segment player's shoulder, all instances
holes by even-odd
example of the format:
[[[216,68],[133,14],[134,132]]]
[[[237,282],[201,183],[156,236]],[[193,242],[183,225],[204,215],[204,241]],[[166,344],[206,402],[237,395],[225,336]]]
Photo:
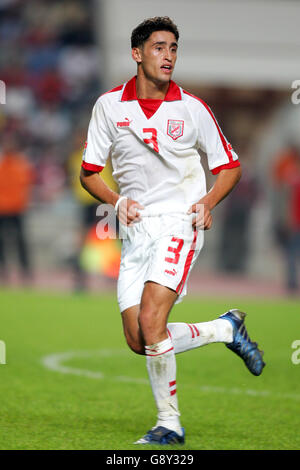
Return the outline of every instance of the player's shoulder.
[[[188,103],[188,107],[191,109],[203,118],[207,119],[212,118],[214,119],[214,115],[209,105],[201,98],[183,89],[182,90],[182,95],[184,100]]]
[[[182,89],[182,94],[183,100],[187,101],[188,103],[197,107],[200,109],[209,109],[209,105],[201,98],[184,89]]]
[[[123,89],[125,84],[121,84],[105,92],[99,96],[96,102],[96,105],[108,102],[115,102],[120,101]]]
[[[100,96],[100,98],[105,96],[114,97],[118,97],[120,96],[125,84],[124,83],[122,84],[117,86],[113,88],[108,91],[107,91]]]

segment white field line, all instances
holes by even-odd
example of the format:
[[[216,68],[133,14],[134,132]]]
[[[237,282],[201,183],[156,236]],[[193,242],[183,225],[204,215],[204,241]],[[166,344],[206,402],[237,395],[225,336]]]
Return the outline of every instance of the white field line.
[[[104,350],[90,351],[71,351],[51,354],[41,358],[41,363],[46,369],[64,374],[69,374],[86,377],[92,379],[101,379],[145,385],[149,385],[149,380],[142,378],[136,378],[128,376],[108,376],[100,371],[92,371],[85,369],[70,367],[63,364],[75,358],[105,357],[108,358],[114,356],[118,356],[126,354],[127,350],[118,350],[102,349]],[[300,401],[300,394],[276,393],[266,390],[257,390],[238,388],[230,388],[206,385],[200,386],[187,385],[183,384],[179,387],[187,387],[196,389],[204,393],[208,393],[242,395],[257,397],[272,397],[284,399],[290,399]]]

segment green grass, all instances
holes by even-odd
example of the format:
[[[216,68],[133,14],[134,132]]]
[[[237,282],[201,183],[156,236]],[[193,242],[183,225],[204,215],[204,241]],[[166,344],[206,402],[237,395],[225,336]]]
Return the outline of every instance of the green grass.
[[[91,295],[51,294],[26,291],[0,290],[0,337],[7,345],[7,365],[0,365],[0,426],[1,432],[0,449],[138,449],[132,443],[154,425],[156,412],[147,376],[144,357],[134,355],[126,348],[116,298],[108,295]],[[291,362],[292,342],[300,337],[300,314],[299,303],[292,301],[267,301],[216,299],[187,298],[173,309],[170,320],[197,322],[211,320],[230,307],[238,306],[248,312],[247,325],[250,335],[264,348],[267,365],[261,377],[252,376],[239,358],[221,344],[215,344],[182,354],[177,356],[177,382],[182,424],[186,429],[186,443],[181,449],[300,449],[299,417],[300,401],[300,366]],[[101,373],[103,378],[61,373],[46,369],[41,361],[44,356],[69,351],[90,352],[85,356],[75,355],[62,363],[66,367]]]

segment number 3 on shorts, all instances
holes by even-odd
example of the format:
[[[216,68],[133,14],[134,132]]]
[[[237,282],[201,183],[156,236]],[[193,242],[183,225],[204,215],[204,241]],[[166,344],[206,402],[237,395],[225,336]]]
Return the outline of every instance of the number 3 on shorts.
[[[179,260],[181,250],[183,246],[185,240],[174,237],[171,240],[171,242],[177,243],[177,246],[175,247],[169,246],[168,249],[169,252],[174,253],[175,256],[173,258],[169,257],[166,257],[165,260],[166,261],[170,263],[177,264]]]

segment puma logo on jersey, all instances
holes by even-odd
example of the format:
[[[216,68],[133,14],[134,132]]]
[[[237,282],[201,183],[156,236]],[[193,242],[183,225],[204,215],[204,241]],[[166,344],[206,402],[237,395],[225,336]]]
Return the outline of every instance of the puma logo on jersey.
[[[177,274],[177,272],[174,268],[172,271],[166,269],[164,272],[166,273],[164,274],[169,274],[173,276]]]
[[[126,117],[124,121],[121,121],[117,122],[117,127],[126,127],[130,126],[130,122],[131,124],[132,120],[130,120],[127,118]]]

